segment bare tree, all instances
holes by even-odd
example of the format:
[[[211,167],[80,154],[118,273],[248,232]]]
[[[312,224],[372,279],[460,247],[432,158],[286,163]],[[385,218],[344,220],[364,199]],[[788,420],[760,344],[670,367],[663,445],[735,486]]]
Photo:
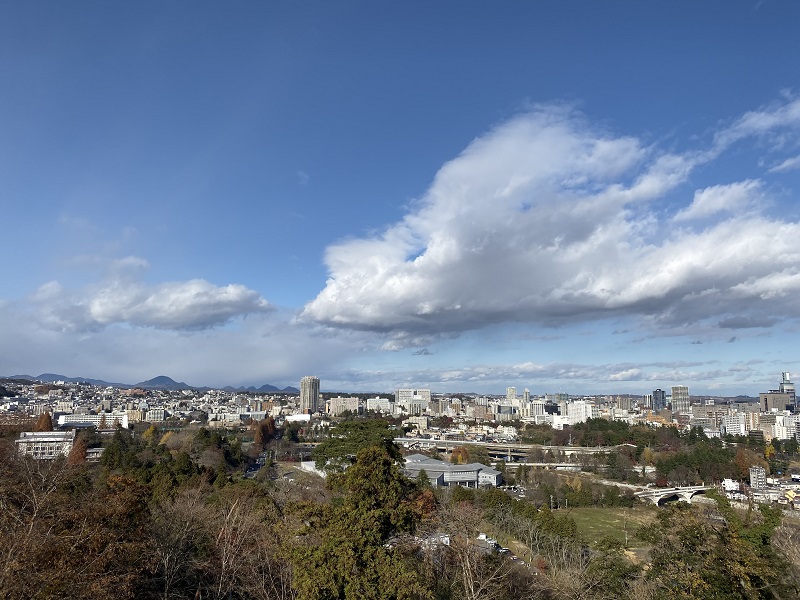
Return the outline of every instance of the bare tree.
[[[484,514],[470,503],[463,502],[455,505],[448,505],[441,508],[439,517],[441,529],[450,533],[450,548],[455,560],[460,577],[463,596],[466,600],[490,600],[500,597],[503,590],[504,581],[511,571],[511,562],[500,556],[496,555],[494,551],[478,541],[479,526]]]

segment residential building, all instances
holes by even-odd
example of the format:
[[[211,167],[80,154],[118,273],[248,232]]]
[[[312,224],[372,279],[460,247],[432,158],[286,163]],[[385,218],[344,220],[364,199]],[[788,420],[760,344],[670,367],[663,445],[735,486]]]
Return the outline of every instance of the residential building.
[[[672,386],[672,411],[685,415],[689,415],[691,411],[691,406],[689,392],[687,386],[678,385],[680,386]]]
[[[652,410],[657,411],[664,410],[666,407],[666,391],[659,389],[655,389],[652,394]]]
[[[754,465],[750,467],[750,486],[755,489],[765,489],[767,485],[766,476],[766,471],[763,466]]]
[[[317,413],[320,409],[320,381],[318,377],[312,376],[304,376],[300,382],[300,410],[305,413]]]
[[[336,397],[326,401],[326,412],[332,416],[338,416],[346,412],[349,412],[353,414],[358,414],[362,411],[359,397],[350,397],[346,398],[342,397]]]

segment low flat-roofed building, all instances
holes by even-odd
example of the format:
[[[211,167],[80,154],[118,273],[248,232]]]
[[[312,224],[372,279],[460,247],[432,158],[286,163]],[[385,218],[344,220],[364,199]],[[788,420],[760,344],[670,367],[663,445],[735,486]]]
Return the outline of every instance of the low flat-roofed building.
[[[29,432],[21,432],[19,438],[15,441],[17,452],[20,456],[28,456],[36,459],[47,460],[51,460],[60,456],[67,456],[72,449],[76,431],[71,431]]]
[[[458,485],[469,487],[491,486],[495,487],[502,484],[502,474],[498,471],[481,463],[459,464],[454,464],[435,459],[421,454],[413,454],[405,457],[405,471],[408,477],[417,478],[423,470],[432,484],[439,486],[449,486]]]

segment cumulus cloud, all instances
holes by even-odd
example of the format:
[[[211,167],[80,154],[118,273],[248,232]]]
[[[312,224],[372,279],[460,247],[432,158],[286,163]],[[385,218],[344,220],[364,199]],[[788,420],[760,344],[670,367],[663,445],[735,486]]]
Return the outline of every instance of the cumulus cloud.
[[[699,189],[689,201],[681,201],[682,187],[698,167],[718,159],[729,147],[751,137],[766,142],[772,152],[800,126],[800,100],[791,100],[747,114],[716,134],[708,147],[682,153],[664,153],[634,137],[616,135],[591,125],[585,117],[567,106],[542,106],[502,124],[477,139],[439,170],[429,188],[402,219],[374,237],[346,240],[328,247],[325,258],[330,274],[324,289],[305,307],[301,317],[330,326],[388,332],[392,350],[422,336],[469,330],[500,322],[556,323],[616,315],[643,315],[665,325],[752,313],[756,299],[771,302],[757,309],[800,317],[800,306],[790,301],[788,293],[800,288],[800,223],[772,219],[763,212],[764,183],[758,178]],[[671,225],[700,218],[707,220],[701,229]],[[657,199],[663,205],[657,210],[650,205]]]
[[[50,329],[60,331],[98,331],[111,324],[124,323],[133,326],[172,330],[201,330],[222,325],[237,317],[270,310],[270,304],[256,292],[238,284],[218,286],[202,279],[147,285],[138,279],[148,266],[146,262],[134,256],[113,262],[110,269],[112,275],[106,282],[77,290],[68,289],[58,282],[50,282],[40,287],[31,298],[39,323]]]

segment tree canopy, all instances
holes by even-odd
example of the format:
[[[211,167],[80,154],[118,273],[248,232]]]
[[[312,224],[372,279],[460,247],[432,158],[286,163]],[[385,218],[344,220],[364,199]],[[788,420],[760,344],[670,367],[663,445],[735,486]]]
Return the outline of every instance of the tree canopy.
[[[331,429],[328,439],[321,443],[314,451],[313,455],[317,468],[332,472],[341,471],[354,462],[359,451],[372,447],[380,448],[393,460],[398,461],[402,459],[402,454],[393,440],[397,433],[390,428],[387,422],[381,419],[345,421]]]

